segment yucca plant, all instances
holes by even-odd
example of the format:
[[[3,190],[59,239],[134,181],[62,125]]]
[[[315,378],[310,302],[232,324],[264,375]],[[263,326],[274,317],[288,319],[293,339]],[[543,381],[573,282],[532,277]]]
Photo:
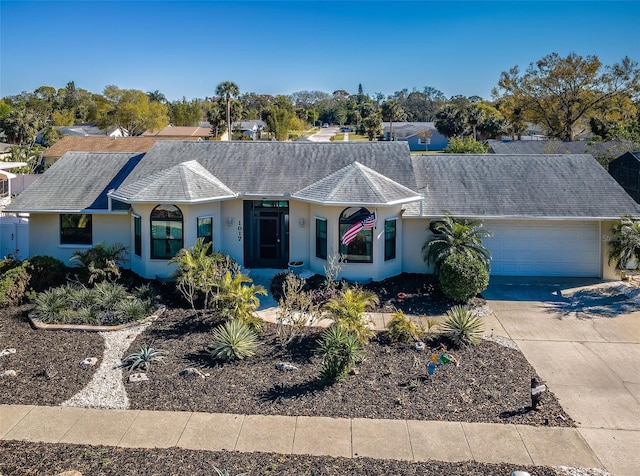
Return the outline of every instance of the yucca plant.
[[[379,299],[376,294],[358,287],[353,288],[348,287],[326,303],[325,308],[329,313],[329,317],[339,326],[344,328],[353,334],[363,343],[368,341],[369,337],[373,334],[373,330],[368,327],[369,322],[365,312],[379,303]]]
[[[465,306],[453,306],[447,313],[447,317],[440,326],[442,333],[456,345],[476,344],[480,341],[483,331],[483,324],[482,319],[475,315]]]
[[[226,361],[241,360],[253,356],[258,345],[258,338],[256,333],[250,329],[248,325],[238,320],[230,320],[212,330],[213,343],[211,347],[210,355],[215,359]]]
[[[398,341],[408,342],[414,339],[418,339],[421,333],[419,329],[409,317],[401,310],[397,310],[393,315],[387,327],[390,336],[393,340]]]
[[[164,363],[164,357],[165,351],[153,348],[149,343],[141,346],[140,350],[129,355],[123,359],[123,366],[128,366],[130,372],[139,368],[149,371],[153,362],[160,362]]]
[[[333,383],[344,379],[347,375],[354,367],[356,363],[362,360],[364,353],[364,349],[362,341],[355,335],[339,325],[332,325],[323,332],[319,345],[318,352],[322,359],[320,371],[321,379],[327,383]]]

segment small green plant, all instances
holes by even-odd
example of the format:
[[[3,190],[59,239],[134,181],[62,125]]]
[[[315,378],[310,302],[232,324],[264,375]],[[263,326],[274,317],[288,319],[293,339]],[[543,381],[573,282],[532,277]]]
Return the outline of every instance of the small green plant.
[[[453,306],[447,313],[447,317],[441,325],[441,329],[444,335],[452,341],[456,345],[476,344],[480,341],[483,331],[483,324],[482,319],[475,315],[465,306]]]
[[[134,298],[132,299],[125,299],[117,303],[114,308],[114,314],[117,321],[124,322],[131,322],[143,319],[145,317],[150,314],[150,308],[149,303]]]
[[[70,258],[70,262],[76,267],[80,268],[80,277],[85,283],[92,284],[107,281],[114,281],[121,276],[120,269],[120,264],[123,262],[127,252],[127,247],[119,243],[109,244],[102,242],[88,249],[76,251]]]
[[[55,288],[37,295],[34,302],[35,307],[34,312],[40,320],[46,323],[55,322],[59,320],[68,303],[65,290],[62,288]]]
[[[393,314],[392,318],[387,326],[388,331],[391,338],[396,341],[409,342],[413,339],[418,340],[421,333],[419,329],[410,318],[406,316],[402,310],[398,310]]]
[[[369,320],[365,312],[379,303],[379,298],[373,293],[358,287],[348,287],[331,299],[325,304],[325,308],[328,312],[330,317],[338,326],[342,327],[354,335],[363,343],[367,342],[373,331],[369,326]]]
[[[128,297],[126,289],[121,285],[115,283],[105,282],[95,285],[95,291],[102,306],[109,309],[113,309],[122,301]]]
[[[486,268],[482,262],[475,258],[464,254],[455,254],[446,258],[442,264],[440,269],[439,276],[440,283],[443,293],[448,297],[459,302],[466,302],[471,298],[482,292],[487,288],[489,281],[489,274]]]
[[[362,341],[356,336],[343,327],[338,325],[332,325],[323,332],[319,345],[318,352],[322,359],[320,374],[322,380],[326,383],[331,384],[344,379],[347,375],[364,356],[364,347]]]
[[[258,339],[256,333],[250,329],[248,325],[238,320],[230,320],[215,328],[212,333],[213,339],[210,354],[214,359],[226,361],[241,360],[253,356],[258,344]]]
[[[64,283],[66,271],[66,267],[63,262],[50,256],[39,255],[29,258],[26,268],[31,278],[29,283],[31,288],[37,292],[41,292],[52,287],[58,286]]]
[[[139,368],[146,371],[150,370],[152,363],[157,362],[164,363],[164,357],[165,351],[151,347],[148,343],[141,346],[140,350],[129,355],[123,359],[123,366],[129,366],[128,370],[131,371],[135,370]]]

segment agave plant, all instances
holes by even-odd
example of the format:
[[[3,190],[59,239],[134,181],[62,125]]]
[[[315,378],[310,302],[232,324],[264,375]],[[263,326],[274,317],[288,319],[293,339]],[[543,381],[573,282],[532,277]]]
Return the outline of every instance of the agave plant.
[[[258,339],[256,333],[250,329],[248,325],[238,320],[230,320],[214,329],[212,333],[213,337],[213,344],[211,347],[210,355],[215,359],[226,361],[239,360],[253,356],[258,344]]]
[[[153,362],[160,362],[164,363],[164,357],[165,351],[151,347],[148,343],[141,346],[140,350],[129,355],[123,359],[123,366],[128,366],[130,371],[140,368],[148,372]]]
[[[476,344],[480,341],[483,331],[483,324],[482,319],[475,315],[465,306],[453,306],[447,313],[447,317],[440,326],[444,335],[457,345]]]

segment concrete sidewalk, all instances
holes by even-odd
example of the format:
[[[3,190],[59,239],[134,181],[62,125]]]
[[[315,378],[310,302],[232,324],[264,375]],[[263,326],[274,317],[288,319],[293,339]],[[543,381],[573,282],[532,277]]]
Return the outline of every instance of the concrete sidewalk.
[[[437,460],[451,462],[472,460],[485,463],[511,463],[521,465],[565,466],[601,469],[601,463],[576,428],[534,427],[523,425],[408,420],[350,419],[301,416],[297,417],[132,410],[106,410],[64,407],[0,405],[0,439],[44,442],[115,446],[133,448],[176,447],[198,450],[224,450],[246,452],[260,451],[287,454],[325,455],[350,458],[363,457],[417,461]]]

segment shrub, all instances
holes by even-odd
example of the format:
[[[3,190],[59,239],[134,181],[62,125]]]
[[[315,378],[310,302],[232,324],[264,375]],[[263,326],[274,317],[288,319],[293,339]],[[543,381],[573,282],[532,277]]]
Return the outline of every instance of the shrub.
[[[334,323],[350,332],[354,335],[362,342],[366,342],[373,332],[369,325],[369,320],[365,313],[366,310],[371,308],[379,303],[378,297],[372,292],[357,287],[353,288],[347,288],[339,293],[337,296],[328,301],[325,307]]]
[[[146,344],[141,347],[139,352],[132,353],[123,359],[123,366],[128,366],[130,371],[140,368],[146,371],[150,370],[152,362],[160,362],[164,363],[164,356],[165,352],[162,350],[156,349],[147,344]]]
[[[466,306],[453,306],[447,313],[447,317],[440,327],[444,335],[452,341],[456,345],[476,344],[480,341],[483,331],[483,323],[481,319],[473,314]]]
[[[402,310],[399,310],[394,313],[392,318],[387,327],[390,336],[393,340],[398,341],[408,342],[414,339],[419,340],[419,335],[422,333],[409,317],[408,318]]]
[[[6,272],[19,266],[22,262],[18,260],[10,257],[0,260],[0,277],[6,273]]]
[[[109,244],[102,242],[86,250],[81,250],[77,251],[71,256],[70,260],[72,264],[80,269],[80,276],[83,281],[89,284],[99,283],[105,281],[113,281],[120,277],[120,266],[126,255],[127,247],[119,243]]]
[[[30,286],[35,292],[41,292],[47,289],[58,286],[64,283],[67,269],[63,262],[53,257],[40,255],[29,258],[26,268],[31,277]]]
[[[320,374],[322,380],[327,383],[334,383],[344,379],[347,375],[354,367],[356,363],[362,360],[364,353],[364,349],[363,344],[358,337],[339,325],[332,325],[323,332],[321,340],[318,342],[319,346],[318,352],[322,359]]]
[[[0,276],[0,304],[5,306],[18,305],[24,301],[28,288],[30,277],[23,264],[10,269],[1,275]]]
[[[212,358],[225,361],[240,360],[253,356],[258,344],[258,339],[256,333],[251,330],[246,324],[237,320],[230,320],[214,329],[212,333],[213,339],[210,354]]]
[[[439,278],[442,291],[448,297],[456,301],[465,302],[483,291],[487,288],[489,281],[489,275],[487,270],[483,263],[476,259],[463,254],[455,254],[449,256],[442,264],[439,274]]]
[[[312,324],[318,320],[321,314],[319,308],[314,302],[311,293],[304,290],[305,280],[299,276],[293,273],[287,273],[282,286],[282,292],[283,296],[279,301],[279,306],[277,314],[277,335],[281,345],[284,347],[291,343],[295,338],[300,336],[305,327]]]
[[[114,311],[115,320],[122,323],[126,323],[136,321],[142,319],[151,313],[150,304],[135,298],[123,300],[116,304]]]

